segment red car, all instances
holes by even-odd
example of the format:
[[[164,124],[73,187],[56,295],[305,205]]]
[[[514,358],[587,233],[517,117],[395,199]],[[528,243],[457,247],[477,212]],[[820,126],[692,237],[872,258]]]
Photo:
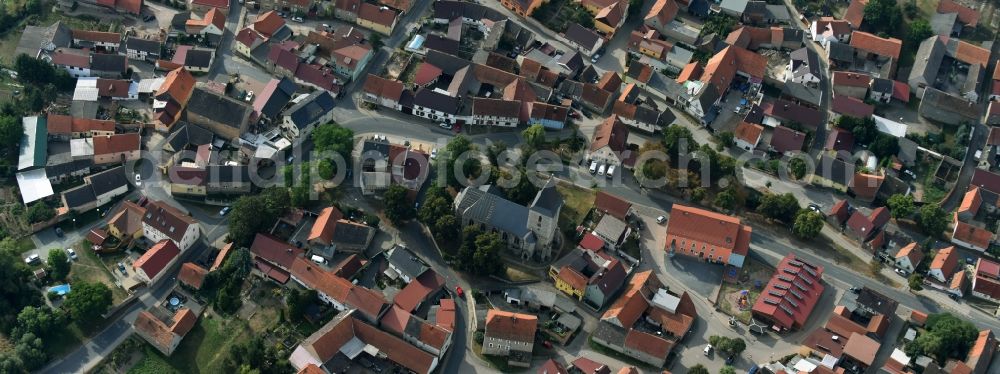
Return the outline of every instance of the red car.
[[[463,289],[459,286],[456,286],[455,290],[456,294],[458,297],[462,298],[464,297],[464,293]]]

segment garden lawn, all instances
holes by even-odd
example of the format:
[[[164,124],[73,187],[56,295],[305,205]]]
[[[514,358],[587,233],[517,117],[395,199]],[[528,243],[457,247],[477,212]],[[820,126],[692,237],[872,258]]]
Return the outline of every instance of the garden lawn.
[[[563,230],[570,230],[574,229],[581,224],[589,212],[593,207],[596,195],[596,192],[592,190],[565,183],[558,183],[556,186],[557,190],[563,198],[564,202],[559,219],[560,225]]]
[[[114,277],[110,274],[109,270],[94,251],[88,248],[88,244],[85,240],[74,246],[75,250],[78,255],[78,259],[73,263],[70,274],[70,280],[73,282],[85,281],[90,282],[102,283],[108,286],[112,291],[113,301],[113,305],[118,305],[128,296],[122,288],[115,284]]]
[[[128,374],[170,374],[179,373],[162,356],[156,349],[149,345],[144,346],[144,357],[136,365],[129,369]]]
[[[233,319],[223,319],[217,316],[208,318],[203,314],[194,328],[185,336],[180,345],[171,357],[170,364],[175,370],[184,373],[223,373],[222,364],[224,359],[228,353],[229,347],[246,338],[248,330],[244,322]]]

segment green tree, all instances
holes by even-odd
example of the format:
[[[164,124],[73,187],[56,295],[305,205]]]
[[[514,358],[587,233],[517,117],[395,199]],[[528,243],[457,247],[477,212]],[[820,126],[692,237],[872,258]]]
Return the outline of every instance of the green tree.
[[[461,225],[453,214],[449,214],[440,216],[434,225],[435,238],[440,241],[442,240],[449,243],[453,242],[458,239],[459,231]]]
[[[925,324],[926,331],[918,336],[914,341],[906,345],[905,352],[912,357],[923,355],[931,356],[940,362],[944,362],[949,358],[965,358],[978,333],[977,328],[971,323],[948,313],[930,314]]]
[[[23,129],[23,125],[21,120],[15,117],[7,115],[0,115],[0,144],[6,145],[8,149],[14,149],[20,142],[24,132]]]
[[[384,43],[381,35],[377,33],[371,33],[368,38],[372,46],[375,50],[381,49],[384,45]]]
[[[288,210],[292,203],[288,188],[276,187],[269,187],[257,195],[243,195],[232,205],[232,209],[229,215],[229,240],[240,246],[249,246],[257,232],[263,232],[270,228],[278,217],[283,216]]]
[[[15,246],[14,240],[8,237],[0,241],[0,290],[0,332],[9,333],[16,324],[17,312],[30,305],[40,305],[41,301],[39,294],[32,286],[30,280],[31,273],[17,254],[12,250]]]
[[[521,134],[525,144],[533,149],[541,149],[544,145],[546,141],[545,136],[545,131],[544,127],[540,124],[535,124],[523,130]]]
[[[720,369],[719,374],[735,374],[735,371],[733,367],[728,365],[725,365]]]
[[[672,163],[676,163],[678,153],[683,147],[688,153],[700,147],[694,139],[690,130],[683,126],[675,124],[668,127],[664,130],[664,143],[667,153],[672,160]]]
[[[733,17],[722,13],[716,13],[709,16],[702,28],[701,35],[708,35],[713,33],[721,37],[730,33],[734,29],[737,24],[737,20]]]
[[[47,258],[50,269],[50,274],[55,280],[60,281],[65,280],[69,273],[71,265],[68,257],[65,251],[59,248],[54,248],[49,250]]]
[[[691,192],[691,200],[695,202],[700,202],[704,200],[706,198],[707,194],[707,189],[703,188],[704,187],[700,187],[693,189]]]
[[[15,340],[26,334],[33,334],[39,337],[45,337],[49,336],[54,332],[59,331],[63,326],[65,319],[63,314],[47,307],[26,306],[17,315],[17,325],[12,331],[11,335]]]
[[[716,194],[713,204],[723,209],[729,210],[735,208],[736,204],[736,197],[733,191],[727,189]]]
[[[913,291],[919,291],[923,289],[922,285],[923,283],[923,278],[918,274],[914,273],[908,278],[908,282],[909,288]]]
[[[792,158],[788,164],[790,173],[793,178],[797,180],[801,180],[805,177],[807,170],[807,166],[804,160],[800,158]]]
[[[789,192],[784,194],[768,194],[764,195],[757,209],[757,212],[767,217],[785,222],[792,222],[796,214],[801,208],[796,198]]]
[[[492,165],[499,165],[499,158],[500,154],[507,150],[507,144],[501,140],[496,140],[498,141],[494,141],[487,146],[486,152],[487,156],[490,161]]]
[[[35,203],[29,207],[26,212],[26,217],[29,223],[34,223],[47,221],[51,219],[55,216],[55,209],[40,201]]]
[[[343,127],[335,123],[332,123],[320,126],[313,131],[312,136],[316,151],[321,152],[331,151],[339,154],[343,157],[345,161],[349,161],[354,145],[354,134],[352,130]]]
[[[838,119],[836,125],[839,127],[849,131],[854,135],[856,144],[867,145],[873,141],[879,132],[878,131],[874,119],[870,117],[862,119],[860,119],[848,116],[843,116]]]
[[[287,359],[289,353],[279,344],[273,345],[266,342],[264,336],[255,336],[231,346],[223,361],[223,372],[228,373],[238,372],[245,373],[244,367],[252,368],[250,372],[265,374],[271,374],[286,373],[294,371]]]
[[[404,187],[400,185],[392,185],[387,189],[383,195],[385,210],[385,214],[391,223],[398,225],[404,221],[413,218],[415,215],[414,207],[407,195],[409,191]]]
[[[17,342],[14,350],[17,357],[18,357],[26,370],[33,371],[42,367],[47,361],[48,356],[45,352],[44,347],[43,340],[31,333],[26,333]]]
[[[417,216],[420,221],[426,224],[431,225],[436,223],[438,219],[446,215],[453,213],[452,200],[450,196],[445,193],[443,195],[437,195],[430,191],[437,187],[433,187],[427,193],[424,201],[419,208]]]
[[[822,230],[824,223],[824,219],[821,214],[808,210],[801,210],[796,217],[792,229],[794,235],[802,239],[807,239],[816,238]]]
[[[522,205],[529,205],[536,195],[538,191],[538,189],[530,180],[527,176],[527,173],[523,168],[519,170],[521,176],[516,185],[512,187],[504,189],[503,190],[508,200],[509,200]],[[508,173],[504,172],[502,173],[506,174]]]
[[[741,338],[737,337],[735,338],[730,338],[720,349],[727,352],[737,355],[741,354],[746,348],[746,342]]]
[[[696,364],[688,370],[688,374],[710,374],[707,368],[706,368],[701,364]]]
[[[887,206],[889,207],[892,217],[897,218],[902,218],[909,217],[915,209],[914,202],[912,195],[894,194],[887,199]]]
[[[77,282],[72,285],[73,289],[67,296],[62,306],[69,311],[69,314],[76,322],[88,324],[101,320],[102,316],[112,304],[112,293],[109,287],[103,283],[81,282]]]
[[[323,159],[318,161],[317,168],[318,176],[322,179],[328,180],[333,179],[336,173],[336,164],[332,161],[328,159]]]
[[[734,133],[730,131],[724,131],[719,133],[714,136],[722,146],[728,147],[732,147],[734,144]]]
[[[902,15],[901,10],[895,0],[870,0],[867,4],[864,10],[864,27],[876,33],[883,33],[897,36],[900,25],[902,21]]]
[[[501,251],[506,247],[498,234],[494,232],[486,232],[478,235],[475,240],[474,269],[477,274],[484,275],[495,275],[499,273],[503,270],[502,260],[500,256]]]
[[[879,132],[869,146],[869,150],[880,159],[885,159],[897,154],[899,151],[898,139],[896,137],[888,135]]]
[[[640,173],[643,178],[652,180],[660,179],[666,177],[668,170],[668,163],[661,160],[651,159],[646,159],[640,166]],[[639,152],[640,155],[646,154],[652,152],[661,152],[665,154],[667,151],[663,143],[648,141],[641,146]]]
[[[291,289],[286,297],[286,304],[288,307],[288,316],[294,321],[300,321],[304,320],[305,313],[307,308],[319,299],[318,294],[316,290],[308,290],[300,291],[296,289]]]
[[[909,23],[907,34],[905,41],[906,45],[914,46],[918,45],[925,40],[933,35],[932,29],[929,23],[926,19],[918,18]]]
[[[949,222],[947,213],[937,204],[926,204],[919,210],[918,219],[918,224],[924,233],[931,236],[939,236],[945,229]]]
[[[447,185],[457,188],[462,188],[459,177],[455,171],[455,164],[460,156],[475,149],[475,145],[466,137],[462,135],[458,135],[450,140],[442,153],[441,157],[445,160]],[[477,158],[473,157],[468,157],[461,166],[461,175],[465,178],[475,178],[480,174],[482,166]]]

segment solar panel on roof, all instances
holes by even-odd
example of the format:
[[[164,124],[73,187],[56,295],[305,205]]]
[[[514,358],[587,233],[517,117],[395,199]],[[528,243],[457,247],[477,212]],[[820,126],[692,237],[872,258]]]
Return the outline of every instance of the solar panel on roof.
[[[814,271],[809,267],[804,267],[805,271],[814,277],[818,276],[817,275],[815,271]]]
[[[806,277],[801,277],[802,280],[809,285],[812,285],[813,283],[814,282],[810,279]]]
[[[781,283],[776,283],[775,282],[774,287],[778,289],[785,290],[789,289],[788,285]]]
[[[794,285],[799,289],[803,291],[806,291],[807,289],[806,287],[797,282],[793,282]]]
[[[771,295],[780,297],[784,295],[783,294],[779,292],[774,290],[771,290],[767,292]]]
[[[794,291],[790,291],[790,293],[800,300],[804,300],[804,299],[803,295],[799,293]]]
[[[779,300],[770,298],[765,298],[764,301],[765,303],[774,305],[778,305],[780,302]]]
[[[796,267],[800,267],[804,264],[803,263],[797,260],[791,260],[793,261],[789,261],[788,264]]]
[[[785,295],[784,300],[794,307],[798,308],[798,304],[789,297]]]
[[[790,268],[785,268],[782,270],[786,273],[794,275],[796,275],[799,273],[795,270]]]
[[[786,282],[792,282],[793,280],[793,278],[787,276],[782,274],[781,274],[776,277],[779,279]]]
[[[780,308],[786,313],[790,316],[793,316],[794,314],[792,311],[785,306],[783,305],[779,305]]]

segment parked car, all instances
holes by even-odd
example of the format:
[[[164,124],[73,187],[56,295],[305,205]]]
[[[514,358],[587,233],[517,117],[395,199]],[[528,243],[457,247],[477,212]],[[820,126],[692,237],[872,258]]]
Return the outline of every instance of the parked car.
[[[814,203],[810,203],[808,206],[808,209],[815,212],[820,213],[821,211],[821,207],[818,205]]]
[[[711,344],[707,344],[703,351],[705,356],[709,356],[712,352],[713,351],[713,347]]]
[[[439,128],[440,127],[447,130],[450,130],[454,127],[450,124],[446,123],[443,122],[439,124]]]
[[[591,59],[591,63],[597,63],[597,62],[600,58],[602,55],[599,53],[597,53],[593,55]]]
[[[437,156],[437,148],[433,148],[430,154],[430,158],[431,160],[435,160]]]
[[[898,274],[904,277],[908,276],[908,273],[904,270],[899,268],[895,268],[894,271]]]
[[[725,363],[727,365],[731,365],[734,363],[735,359],[735,355],[731,355],[726,358]]]
[[[548,349],[552,349],[553,348],[552,343],[548,340],[544,340],[543,342],[543,346]]]
[[[225,216],[230,212],[231,208],[230,206],[226,206],[219,211],[219,215],[221,216]]]
[[[250,102],[253,100],[254,95],[254,91],[248,91],[245,98],[245,101]]]
[[[850,287],[849,291],[855,294],[861,293],[860,292],[860,288],[858,287]]]
[[[459,298],[464,298],[464,293],[463,289],[459,286],[456,286],[455,290],[456,294]]]
[[[148,22],[152,21],[155,17],[152,15],[151,15],[148,14],[143,17],[144,22]]]
[[[32,254],[30,255],[24,259],[24,262],[29,265],[40,262],[40,256],[37,254]]]
[[[663,215],[661,215],[657,217],[656,220],[658,224],[662,224],[666,222],[667,218]]]
[[[598,167],[597,171],[597,175],[602,176],[604,176],[605,175],[606,165],[602,164]]]
[[[128,273],[127,273],[125,264],[122,262],[118,262],[117,267],[120,273],[124,276],[128,276]]]
[[[64,235],[64,233],[62,229],[58,227],[57,226],[54,230],[55,233],[57,237],[62,238]]]
[[[610,179],[611,178],[612,178],[616,169],[615,165],[609,165],[606,173],[606,177]]]
[[[592,161],[589,167],[589,170],[591,174],[597,173],[596,172],[598,167],[598,163],[596,161]]]
[[[141,177],[140,173],[136,173],[135,176],[135,184],[137,187],[141,186]]]
[[[72,261],[75,260],[77,260],[77,255],[74,249],[72,248],[66,248],[66,251],[68,255],[68,259]]]
[[[304,22],[303,18],[298,16],[295,16],[290,19],[295,22],[302,23]]]

